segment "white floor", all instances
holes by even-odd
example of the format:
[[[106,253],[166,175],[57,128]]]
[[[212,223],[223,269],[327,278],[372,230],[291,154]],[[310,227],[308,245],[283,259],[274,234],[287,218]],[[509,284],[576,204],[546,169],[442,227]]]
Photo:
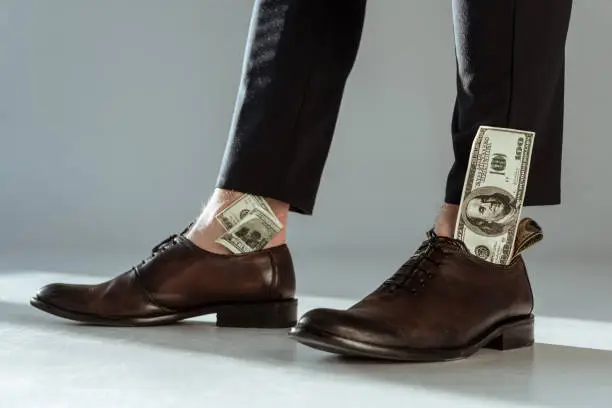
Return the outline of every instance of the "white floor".
[[[0,275],[0,407],[72,408],[123,407],[329,407],[341,405],[355,407],[383,407],[391,404],[404,407],[612,407],[612,323],[537,316],[537,344],[533,349],[508,352],[482,351],[470,359],[453,363],[431,364],[378,363],[344,360],[300,346],[286,338],[284,330],[217,329],[208,318],[168,327],[128,329],[90,327],[66,322],[46,315],[30,307],[27,301],[39,286],[50,281],[93,282],[100,278],[25,271],[9,271]],[[344,307],[352,303],[347,300],[302,297],[301,311],[318,306]]]

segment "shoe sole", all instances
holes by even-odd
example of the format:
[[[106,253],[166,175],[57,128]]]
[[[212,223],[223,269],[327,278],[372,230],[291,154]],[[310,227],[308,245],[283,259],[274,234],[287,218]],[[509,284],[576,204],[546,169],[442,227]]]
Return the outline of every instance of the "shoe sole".
[[[126,317],[105,317],[66,310],[35,297],[29,302],[32,306],[40,310],[62,318],[93,325],[130,327],[153,326],[173,324],[185,319],[212,314],[217,314],[216,326],[225,327],[250,328],[288,328],[294,326],[297,320],[297,299],[278,301],[212,305],[184,312],[171,313],[159,316],[130,318]]]
[[[534,342],[534,318],[532,314],[527,318],[513,319],[502,323],[492,328],[471,344],[465,347],[453,349],[426,349],[394,348],[370,344],[342,337],[310,327],[304,326],[295,327],[290,331],[289,336],[298,342],[315,349],[344,356],[412,362],[437,362],[457,360],[467,358],[483,348],[488,348],[498,350],[512,350],[532,346]]]

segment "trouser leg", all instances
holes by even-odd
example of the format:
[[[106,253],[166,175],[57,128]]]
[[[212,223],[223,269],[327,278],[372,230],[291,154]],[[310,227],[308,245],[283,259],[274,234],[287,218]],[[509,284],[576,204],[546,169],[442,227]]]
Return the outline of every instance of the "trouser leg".
[[[260,0],[255,3],[241,81],[228,142],[216,187],[278,199],[290,204],[292,210],[308,214],[312,212],[323,169],[329,150],[346,81],[355,60],[361,36],[366,0],[344,0],[324,1],[302,0]]]
[[[480,124],[534,131],[536,134],[525,200],[525,205],[551,205],[560,203],[560,186],[563,124],[565,43],[573,0],[453,0],[453,9],[457,62],[457,94],[452,124],[452,138],[455,160],[447,180],[445,201],[450,204],[459,204],[473,139]]]

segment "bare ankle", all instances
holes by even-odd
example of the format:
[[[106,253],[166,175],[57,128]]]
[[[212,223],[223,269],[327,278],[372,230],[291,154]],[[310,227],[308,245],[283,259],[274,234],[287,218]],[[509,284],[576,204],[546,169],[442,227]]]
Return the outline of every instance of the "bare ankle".
[[[223,226],[217,221],[216,216],[218,214],[244,195],[245,193],[230,190],[216,189],[211,197],[208,201],[194,225],[186,234],[186,237],[200,247],[211,252],[223,254],[228,254],[231,252],[226,248],[214,241],[226,232]],[[286,228],[289,211],[289,204],[273,199],[265,198],[272,211],[284,227],[268,243],[265,248],[283,245],[286,241]]]
[[[434,231],[438,236],[449,237],[453,237],[458,214],[459,210],[459,205],[444,203],[441,207],[435,222]]]

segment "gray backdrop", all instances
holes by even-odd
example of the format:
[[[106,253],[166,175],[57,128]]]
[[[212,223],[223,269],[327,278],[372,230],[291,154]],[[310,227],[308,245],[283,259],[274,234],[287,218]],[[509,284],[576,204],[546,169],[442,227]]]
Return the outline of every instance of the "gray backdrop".
[[[150,247],[170,233],[182,228],[198,211],[213,187],[227,135],[240,73],[252,2],[219,0],[0,0],[0,249],[4,266],[112,275],[146,255]],[[449,128],[454,92],[454,57],[450,1],[370,1],[361,52],[347,89],[336,136],[313,217],[295,216],[290,219],[289,234],[304,290],[330,294],[361,294],[408,257],[434,219],[451,159]],[[584,268],[581,259],[605,259],[609,249],[611,195],[609,187],[612,98],[612,29],[609,24],[612,7],[610,0],[587,0],[576,2],[568,46],[566,130],[563,206],[527,210],[544,226],[548,238],[528,256],[536,263],[546,264],[554,288],[556,265],[577,265],[567,273],[598,278],[607,268]]]

